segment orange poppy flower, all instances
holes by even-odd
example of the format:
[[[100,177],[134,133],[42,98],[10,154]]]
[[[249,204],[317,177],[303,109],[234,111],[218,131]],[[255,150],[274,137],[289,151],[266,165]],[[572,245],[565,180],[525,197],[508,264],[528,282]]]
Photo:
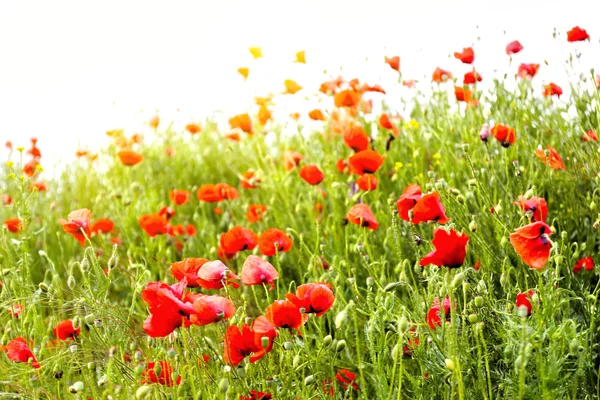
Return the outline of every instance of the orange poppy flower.
[[[177,205],[183,205],[187,203],[190,195],[190,192],[185,190],[176,189],[172,189],[169,193],[170,200]]]
[[[508,147],[514,143],[516,139],[516,134],[514,129],[506,125],[501,124],[497,124],[491,128],[491,132],[494,137],[501,142],[502,147]]]
[[[297,287],[295,294],[289,293],[284,296],[293,303],[305,314],[312,313],[319,317],[332,307],[335,300],[335,297],[332,292],[332,288],[331,284],[318,282],[314,283],[303,284]]]
[[[322,182],[324,178],[324,174],[321,169],[317,165],[313,164],[305,165],[300,169],[300,175],[302,179],[311,185],[316,185]]]
[[[399,56],[387,57],[386,55],[385,59],[385,63],[389,65],[392,69],[399,72],[400,70],[400,58]]]
[[[455,86],[454,91],[457,101],[462,102],[470,102],[472,99],[472,93],[469,89],[465,89],[461,87],[457,86]]]
[[[250,204],[246,213],[246,216],[249,223],[255,223],[260,221],[263,217],[267,210],[267,206],[260,204]]]
[[[284,94],[294,94],[303,88],[302,87],[295,81],[290,79],[286,79],[284,82],[285,88]]]
[[[465,73],[463,81],[463,85],[474,84],[477,82],[481,82],[483,80],[482,79],[481,75],[474,70],[469,72]]]
[[[593,130],[588,130],[587,132],[583,134],[582,139],[582,140],[586,142],[591,141],[598,141],[597,133]]]
[[[69,213],[66,220],[60,219],[58,222],[63,226],[64,232],[68,233],[74,236],[76,240],[78,240],[82,247],[85,245],[86,237],[90,238],[91,232],[90,228],[91,216],[91,211],[88,209],[79,209]]]
[[[229,124],[232,129],[238,128],[250,135],[253,135],[252,123],[251,119],[248,113],[236,115],[229,119]]]
[[[362,175],[366,173],[373,174],[382,166],[384,161],[385,157],[373,150],[362,150],[349,157],[350,166],[352,173]]]
[[[296,52],[296,58],[295,62],[300,63],[301,63],[305,64],[306,62],[305,55],[305,51],[304,50]]]
[[[263,57],[262,50],[262,48],[258,46],[252,46],[254,47],[249,47],[249,51],[255,59],[257,59]]]
[[[158,128],[160,121],[160,119],[157,114],[150,119],[148,123],[150,127],[151,127],[156,130]]]
[[[467,47],[469,48],[464,48],[462,52],[456,52],[454,53],[454,57],[458,59],[462,62],[466,64],[471,64],[474,60],[474,52],[472,47]]]
[[[545,97],[549,97],[555,95],[558,97],[563,94],[562,88],[561,88],[557,85],[553,83],[549,83],[548,85],[544,85],[543,88],[543,96]]]
[[[537,73],[539,69],[540,65],[538,64],[527,64],[523,63],[519,66],[517,75],[522,78],[533,78]]]
[[[186,226],[186,234],[191,237],[196,235],[197,231],[194,225],[190,223]]]
[[[368,149],[370,141],[362,126],[358,125],[354,125],[344,132],[344,143],[349,147],[356,152],[359,152]]]
[[[308,113],[308,115],[312,120],[319,121],[324,121],[325,119],[325,118],[321,110],[317,109],[314,109]]]
[[[547,150],[542,150],[542,148],[538,147],[535,154],[539,158],[547,165],[553,169],[557,170],[561,169],[566,171],[566,168],[561,157],[553,147],[547,145]]]
[[[43,192],[47,191],[47,185],[45,182],[41,181],[35,181],[37,182],[33,182],[30,187],[30,191],[34,191]]]
[[[296,167],[304,157],[300,154],[292,150],[285,150],[282,156],[284,169],[287,171],[290,171]]]
[[[267,319],[277,328],[285,328],[298,330],[304,325],[308,318],[308,314],[302,314],[299,308],[292,302],[286,299],[287,300],[277,300],[266,308],[265,313]]]
[[[197,192],[197,197],[199,201],[212,203],[215,202],[219,202],[223,200],[220,192],[216,185],[212,184],[205,184],[200,186]]]
[[[170,270],[172,275],[179,281],[183,280],[184,277],[187,278],[187,287],[200,287],[198,272],[203,265],[209,261],[208,259],[200,258],[186,258],[181,261],[176,262],[171,264]]]
[[[434,239],[432,240],[435,250],[429,253],[420,260],[419,265],[424,266],[431,264],[441,267],[445,266],[449,268],[456,268],[463,265],[466,254],[466,249],[469,238],[465,233],[458,234],[455,230],[451,229],[449,232],[443,229],[436,229],[434,232]]]
[[[252,171],[247,171],[242,174],[241,183],[242,188],[247,189],[253,189],[257,187],[257,186],[261,181],[257,178],[255,173]]]
[[[416,85],[416,81],[414,80],[403,80],[402,83],[403,86],[410,88],[414,88]]]
[[[126,166],[134,166],[139,163],[144,159],[143,155],[139,153],[132,150],[123,150],[116,153],[119,158],[122,164]]]
[[[196,134],[201,132],[201,128],[199,124],[195,123],[190,123],[186,125],[185,130],[189,132],[191,134]]]
[[[223,358],[226,363],[232,366],[238,365],[249,355],[250,363],[254,363],[263,357],[272,350],[273,345],[273,341],[278,334],[272,324],[263,316],[260,316],[254,320],[251,328],[245,323],[241,329],[235,325],[230,325],[227,329],[224,341],[224,354]],[[263,337],[267,337],[267,346],[263,348]]]
[[[404,190],[402,194],[396,204],[400,216],[404,221],[410,222],[409,211],[413,209],[416,204],[422,197],[422,192],[420,186],[415,183],[407,186]]]
[[[229,133],[224,135],[224,137],[235,142],[239,142],[241,141],[241,137],[239,133],[237,132],[231,132]]]
[[[433,75],[432,76],[432,81],[434,82],[441,83],[446,81],[452,79],[452,74],[449,72],[437,67],[434,71]]]
[[[510,234],[510,242],[525,264],[537,270],[543,269],[550,255],[551,243],[548,236],[552,234],[551,228],[543,222],[539,221],[514,230],[516,231]]]
[[[100,219],[94,222],[91,227],[91,233],[95,234],[110,233],[114,231],[114,224],[110,219],[104,218],[105,219]]]
[[[237,69],[237,72],[245,78],[243,79],[247,79],[249,74],[249,68],[245,67],[241,67]]]
[[[389,117],[386,113],[382,113],[378,121],[380,126],[385,129],[389,129],[393,131],[396,136],[400,133],[399,132],[398,127],[394,124],[392,122]]]
[[[374,175],[369,174],[360,175],[356,182],[357,185],[360,190],[367,191],[371,191],[376,189],[378,184],[378,180],[377,179]]]
[[[263,126],[270,120],[272,120],[272,115],[270,110],[265,106],[261,106],[259,109],[258,116],[259,123]]]
[[[238,190],[234,187],[228,184],[224,183],[220,183],[214,186],[218,192],[222,200],[234,200],[238,198],[239,194]]]
[[[4,224],[9,231],[13,233],[17,233],[23,229],[23,225],[22,221],[18,218],[9,218],[4,221]]]
[[[258,237],[252,230],[239,226],[237,226],[220,236],[219,245],[220,248],[225,255],[232,256],[241,251],[248,250],[252,250],[258,245]]]
[[[419,199],[412,210],[413,214],[412,223],[416,225],[422,222],[429,222],[434,221],[440,224],[446,224],[450,219],[445,214],[445,208],[441,202],[439,193],[435,192],[423,196]]]
[[[356,107],[359,103],[362,97],[361,93],[351,89],[347,89],[335,94],[334,99],[334,103],[336,107],[348,107],[352,108]]]
[[[575,26],[575,27],[568,31],[567,34],[567,41],[570,42],[589,40],[589,36],[585,29],[583,29],[577,26]]]
[[[344,159],[339,159],[336,163],[336,169],[341,173],[345,173],[349,168],[349,162]]]
[[[352,223],[366,228],[372,230],[377,230],[379,225],[374,215],[369,206],[363,203],[359,203],[351,207],[351,208],[346,215],[346,220]]]
[[[167,233],[167,227],[168,223],[167,219],[163,216],[156,214],[148,214],[140,217],[138,221],[141,228],[151,237],[161,234]]]
[[[262,255],[269,256],[273,256],[279,253],[283,252],[287,252],[291,250],[293,243],[291,238],[283,231],[279,229],[275,228],[271,228],[264,231],[258,240],[259,244],[259,250]]]
[[[27,163],[23,166],[23,173],[27,175],[28,177],[32,177],[34,175],[38,172],[38,166],[41,164],[35,159],[33,159]]]

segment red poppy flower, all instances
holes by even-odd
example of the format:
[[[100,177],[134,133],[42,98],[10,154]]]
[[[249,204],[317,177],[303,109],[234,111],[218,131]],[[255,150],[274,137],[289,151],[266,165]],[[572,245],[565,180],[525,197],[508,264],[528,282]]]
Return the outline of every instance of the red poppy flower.
[[[249,393],[249,396],[240,395],[240,396],[239,400],[271,400],[273,395],[269,393],[255,391],[251,390]]]
[[[523,307],[527,310],[527,316],[530,316],[532,312],[532,305],[530,300],[535,293],[535,291],[531,290],[525,293],[521,293],[517,294],[515,303],[517,308],[517,309]]]
[[[175,381],[174,381],[172,377],[173,373],[173,369],[171,365],[167,362],[163,361],[159,361],[158,363],[153,362],[149,362],[146,367],[142,375],[142,382],[147,384],[156,383],[166,386],[171,387],[175,386],[180,384],[182,379],[179,375]],[[160,373],[157,377],[156,373],[156,364],[159,364]]]
[[[362,93],[358,92],[353,89],[344,90],[339,92],[334,95],[334,103],[336,107],[348,107],[352,108],[356,107],[359,103],[362,97]]]
[[[410,222],[409,211],[413,209],[417,202],[422,196],[422,192],[420,186],[415,183],[407,186],[404,190],[398,201],[396,203],[399,215],[404,221]]]
[[[543,222],[539,221],[522,227],[515,230],[515,232],[510,234],[510,242],[525,264],[535,269],[543,269],[550,255],[551,243],[548,236],[552,234],[550,227]]]
[[[202,287],[206,289],[219,289],[223,287],[227,284],[237,288],[240,286],[236,281],[240,278],[232,272],[228,267],[218,260],[203,263],[197,273],[197,283]]]
[[[201,128],[199,124],[194,123],[190,123],[185,126],[185,130],[189,132],[191,134],[196,134],[200,132],[201,132]]]
[[[474,60],[474,51],[472,47],[467,47],[469,48],[463,48],[463,52],[456,52],[454,53],[454,57],[460,60],[462,63],[467,64],[471,64]]]
[[[238,198],[239,194],[238,190],[234,187],[226,183],[219,183],[215,185],[215,187],[219,194],[222,200],[234,200]]]
[[[548,85],[544,85],[543,90],[543,96],[548,97],[555,95],[558,97],[563,94],[563,92],[561,88],[557,85],[553,83],[549,83]]]
[[[497,124],[491,128],[491,132],[494,137],[500,142],[503,147],[508,147],[514,143],[516,139],[516,134],[513,128],[506,125],[501,124]]]
[[[230,318],[234,316],[236,311],[235,305],[227,298],[217,295],[201,295],[194,300],[193,306],[196,312],[190,316],[190,322],[199,326],[206,325]]]
[[[285,328],[294,329],[298,331],[300,327],[304,325],[308,318],[308,315],[303,315],[298,307],[290,301],[286,299],[287,300],[277,300],[266,308],[265,314],[267,319],[277,328]]]
[[[171,264],[171,268],[170,270],[173,276],[180,282],[184,277],[187,278],[187,287],[200,287],[198,272],[203,265],[209,261],[208,259],[200,258],[186,258],[181,261],[176,262]]]
[[[126,166],[134,166],[143,161],[144,158],[142,154],[139,153],[132,150],[123,150],[116,153],[119,158],[122,164]]]
[[[250,255],[245,261],[242,267],[241,276],[242,283],[247,286],[266,284],[271,286],[271,291],[274,287],[274,280],[279,279],[279,274],[269,262],[255,255]]]
[[[441,314],[441,309],[438,297],[435,297],[431,307],[428,311],[426,320],[428,325],[431,329],[435,329],[442,325]],[[447,295],[442,302],[442,306],[444,309],[444,313],[446,321],[450,321],[451,317],[451,304],[450,299]]]
[[[385,59],[385,63],[389,65],[394,70],[399,72],[400,70],[400,58],[399,56],[387,57],[386,55]]]
[[[197,192],[197,197],[200,201],[212,203],[213,202],[219,202],[223,199],[220,191],[217,185],[211,184],[205,184],[200,186]]]
[[[90,238],[91,232],[90,228],[91,212],[89,209],[81,209],[70,212],[67,217],[67,221],[60,219],[58,222],[63,225],[64,232],[68,233],[74,236],[78,240],[82,247],[85,245],[86,237]]]
[[[553,169],[558,170],[563,169],[561,170],[566,170],[566,168],[561,157],[553,147],[547,146],[546,152],[539,147],[536,150],[536,156],[542,160],[545,164]]]
[[[344,132],[343,138],[346,145],[357,153],[368,148],[370,142],[369,138],[361,126],[357,125],[354,125]]]
[[[324,178],[324,175],[321,169],[315,164],[309,164],[303,166],[300,170],[300,175],[302,179],[311,185],[316,185],[322,182]]]
[[[511,41],[506,47],[506,54],[509,55],[515,54],[521,51],[523,48],[519,41]]]
[[[518,198],[519,202],[514,202],[513,204],[519,205],[522,211],[530,216],[532,222],[539,222],[537,221],[545,222],[548,214],[548,209],[547,204],[544,198],[536,197],[532,197],[526,200],[524,196],[519,196]]]
[[[529,64],[521,63],[518,69],[518,76],[522,78],[533,78],[537,73],[539,69],[540,65],[538,64]]]
[[[30,187],[30,191],[34,191],[43,192],[47,191],[48,188],[46,183],[42,181],[35,181],[37,182],[33,182]]]
[[[399,132],[398,127],[394,124],[392,122],[389,117],[386,113],[382,113],[380,117],[378,122],[381,127],[385,129],[389,129],[393,131],[396,136],[400,133]]]
[[[588,34],[585,29],[581,29],[580,27],[576,26],[575,27],[568,31],[567,34],[567,38],[568,42],[574,42],[587,40],[590,38]]]
[[[325,120],[325,116],[324,116],[322,111],[318,109],[314,109],[308,113],[309,118],[316,121],[323,121]]]
[[[592,257],[590,256],[583,258],[579,259],[573,269],[574,273],[577,274],[583,270],[590,271],[594,270],[595,264]]]
[[[195,227],[193,224],[189,223],[186,227],[186,234],[189,236],[195,236],[197,232]]]
[[[174,204],[179,205],[183,205],[187,203],[190,195],[189,191],[177,189],[174,189],[169,192],[170,199]]]
[[[466,102],[470,102],[472,99],[472,93],[469,89],[465,89],[461,87],[455,85],[454,90],[455,96],[457,100],[457,101]]]
[[[61,340],[73,339],[77,337],[80,333],[80,329],[79,327],[75,329],[72,320],[64,320],[57,324],[53,331],[55,337]]]
[[[593,130],[589,130],[582,136],[582,140],[586,142],[591,141],[598,141],[597,133]]]
[[[254,172],[252,171],[247,171],[242,174],[241,183],[242,188],[247,189],[252,189],[256,188],[260,181],[256,176]]]
[[[450,219],[445,214],[445,208],[441,203],[439,193],[435,192],[423,196],[418,200],[412,210],[413,214],[412,223],[416,225],[422,222],[427,222],[434,221],[440,224],[446,224]]]
[[[267,210],[267,206],[266,205],[258,204],[250,204],[246,213],[246,216],[249,223],[255,223],[260,221],[263,217]]]
[[[416,81],[414,80],[403,80],[402,83],[403,86],[410,88],[414,88],[416,84]]]
[[[362,175],[366,173],[370,174],[374,174],[383,164],[385,157],[373,150],[362,150],[349,157],[349,161],[352,173]]]
[[[95,234],[108,233],[110,233],[114,231],[114,223],[109,219],[104,218],[106,219],[100,219],[94,222],[91,227],[90,231]]]
[[[366,174],[359,176],[356,182],[358,188],[364,191],[371,191],[376,189],[378,184],[378,180],[377,179],[374,175],[369,174]]]
[[[241,329],[234,325],[229,326],[226,332],[224,343],[224,361],[230,365],[235,366],[241,363],[245,357],[250,356],[250,362],[253,363],[260,359],[272,349],[274,339],[277,335],[275,329],[269,321],[263,316],[260,316],[253,322],[252,329],[245,323]],[[268,337],[268,345],[263,349],[262,342],[263,337]]]
[[[15,233],[16,233],[21,230],[23,230],[23,225],[22,221],[18,218],[9,218],[4,221],[4,224],[9,231]]]
[[[3,206],[4,205],[8,205],[12,204],[13,200],[11,196],[5,194],[1,196]]]
[[[346,220],[352,223],[366,228],[372,230],[377,230],[379,225],[374,215],[369,206],[363,203],[353,205],[346,215]]]
[[[152,337],[164,337],[170,334],[195,312],[191,303],[182,301],[183,293],[188,281],[185,277],[182,281],[174,285],[169,285],[162,282],[149,282],[146,287],[142,292],[142,298],[148,304],[150,315],[145,321],[143,327],[145,332]]]
[[[434,82],[441,83],[446,81],[452,79],[452,74],[449,72],[437,67],[434,72],[432,76],[432,81]]]
[[[347,390],[350,385],[354,390],[359,390],[359,389],[358,385],[354,382],[356,382],[356,375],[352,372],[346,369],[340,369],[336,374],[336,379],[342,386],[344,390]]]
[[[29,363],[29,360],[31,360],[31,365],[35,368],[41,368],[35,356],[27,345],[27,341],[22,337],[17,337],[9,342],[5,348],[6,353],[9,360],[16,362]]]
[[[456,268],[463,265],[466,254],[466,249],[469,238],[466,234],[462,233],[459,235],[455,230],[451,229],[449,232],[443,229],[436,229],[434,232],[434,239],[432,240],[435,250],[426,255],[419,263],[422,266],[433,264],[439,266],[439,267],[444,266],[451,268]]]
[[[300,162],[303,158],[304,157],[300,154],[292,150],[285,150],[282,156],[284,168],[287,172],[295,168]]]
[[[157,214],[149,214],[139,217],[139,223],[140,227],[151,237],[155,237],[156,235],[163,234],[167,233],[167,226],[168,222],[166,218]]]
[[[292,247],[293,243],[291,238],[283,231],[276,228],[270,228],[263,232],[259,239],[259,249],[260,253],[266,256],[273,256],[277,253],[284,252],[288,252]]]
[[[226,255],[235,255],[237,252],[247,250],[253,250],[258,243],[258,236],[251,230],[240,226],[236,226],[227,232],[221,235],[220,240],[220,247]]]
[[[344,159],[339,159],[336,163],[336,169],[341,173],[345,173],[346,171],[349,167],[349,162]]]
[[[17,304],[13,304],[8,310],[8,312],[12,317],[17,318],[19,317],[23,310],[23,308],[22,304],[16,303]],[[0,351],[2,349],[1,345],[0,347]]]
[[[158,215],[164,217],[167,221],[169,220],[176,215],[176,214],[175,210],[172,207],[164,206],[159,210]]]
[[[470,84],[475,84],[476,82],[480,82],[483,80],[482,79],[481,75],[474,70],[469,72],[465,73],[463,81],[463,84],[467,85]]]
[[[254,134],[253,133],[252,126],[252,122],[249,114],[245,113],[244,114],[240,114],[233,117],[229,119],[229,124],[232,130],[238,128],[250,135]]]
[[[298,286],[295,294],[289,293],[284,296],[293,303],[305,314],[314,313],[318,318],[331,308],[335,300],[335,297],[332,292],[332,287],[330,284],[317,282],[318,283],[309,283]]]

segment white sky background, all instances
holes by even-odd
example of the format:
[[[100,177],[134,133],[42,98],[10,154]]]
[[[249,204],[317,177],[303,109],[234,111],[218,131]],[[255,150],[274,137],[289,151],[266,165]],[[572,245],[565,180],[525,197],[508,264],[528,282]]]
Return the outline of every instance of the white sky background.
[[[127,134],[149,132],[143,124],[157,109],[163,122],[174,120],[179,127],[219,109],[222,120],[251,106],[253,96],[283,91],[283,79],[292,78],[306,89],[296,95],[301,102],[305,94],[312,94],[328,76],[358,77],[371,84],[380,83],[388,92],[387,100],[392,104],[409,90],[398,85],[396,73],[383,63],[383,56],[400,55],[403,79],[418,79],[422,87],[430,87],[431,72],[438,66],[450,71],[462,81],[462,75],[471,68],[450,55],[471,45],[475,50],[475,67],[489,83],[494,72],[515,75],[519,62],[540,63],[541,68],[533,83],[538,86],[553,81],[565,89],[568,85],[564,64],[569,52],[580,51],[584,54],[579,61],[581,72],[593,67],[600,71],[600,28],[597,23],[600,12],[600,1],[531,0],[485,1],[452,0],[394,1],[313,0],[295,1],[242,0],[198,1],[120,1],[0,0],[0,142],[11,139],[15,145],[27,145],[29,136],[37,136],[43,155],[42,164],[47,168],[61,158],[71,160],[79,144],[95,149],[106,141],[105,130],[124,127]],[[577,24],[591,35],[591,42],[572,44],[566,43],[566,31]],[[526,49],[515,56],[511,66],[504,47],[512,40],[519,40]],[[264,58],[255,61],[247,50],[249,46],[262,46]],[[306,50],[307,65],[292,63],[298,50]],[[244,65],[250,68],[250,78],[246,83],[236,70]],[[559,35],[556,40],[551,36],[555,27]]]

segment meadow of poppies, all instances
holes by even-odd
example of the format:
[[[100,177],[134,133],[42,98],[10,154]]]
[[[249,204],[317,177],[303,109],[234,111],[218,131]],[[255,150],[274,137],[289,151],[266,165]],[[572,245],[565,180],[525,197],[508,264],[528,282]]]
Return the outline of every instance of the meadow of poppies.
[[[454,49],[446,67],[433,69],[426,82],[403,77],[399,55],[382,55],[381,63],[399,77],[392,83],[413,94],[410,116],[386,107],[386,87],[354,77],[327,78],[319,87],[309,88],[289,78],[279,94],[265,94],[238,114],[229,116],[227,130],[210,120],[191,121],[180,131],[156,113],[144,134],[113,128],[109,148],[77,151],[77,159],[52,180],[44,172],[44,148],[36,139],[6,142],[10,158],[2,160],[0,232],[0,394],[9,398],[84,399],[597,399],[600,395],[600,271],[595,265],[598,250],[600,161],[597,132],[600,114],[600,76],[567,64],[573,79],[560,85],[535,78],[544,60],[527,63],[527,48],[516,40],[496,50],[509,60],[512,70],[503,77],[481,76],[477,71],[477,48]],[[314,93],[321,99],[309,113],[276,114],[279,98]],[[581,27],[558,35],[576,52],[598,43]],[[309,63],[310,54],[298,51],[294,63]],[[263,57],[260,46],[248,49],[255,58]],[[252,67],[240,67],[238,72],[247,79]],[[488,79],[489,91],[479,88]],[[420,93],[424,84],[432,93]]]

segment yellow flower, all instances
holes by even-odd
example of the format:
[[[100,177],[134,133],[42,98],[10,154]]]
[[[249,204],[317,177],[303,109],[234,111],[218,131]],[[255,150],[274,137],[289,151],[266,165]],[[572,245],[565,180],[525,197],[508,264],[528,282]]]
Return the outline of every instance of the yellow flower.
[[[7,167],[10,168],[14,166],[14,162],[11,161],[7,161],[6,164]]]
[[[395,165],[394,169],[397,171],[398,170],[402,168],[403,167],[403,163],[401,162],[396,162]]]
[[[437,160],[441,159],[441,155],[439,153],[435,153],[433,156],[433,158]]]

